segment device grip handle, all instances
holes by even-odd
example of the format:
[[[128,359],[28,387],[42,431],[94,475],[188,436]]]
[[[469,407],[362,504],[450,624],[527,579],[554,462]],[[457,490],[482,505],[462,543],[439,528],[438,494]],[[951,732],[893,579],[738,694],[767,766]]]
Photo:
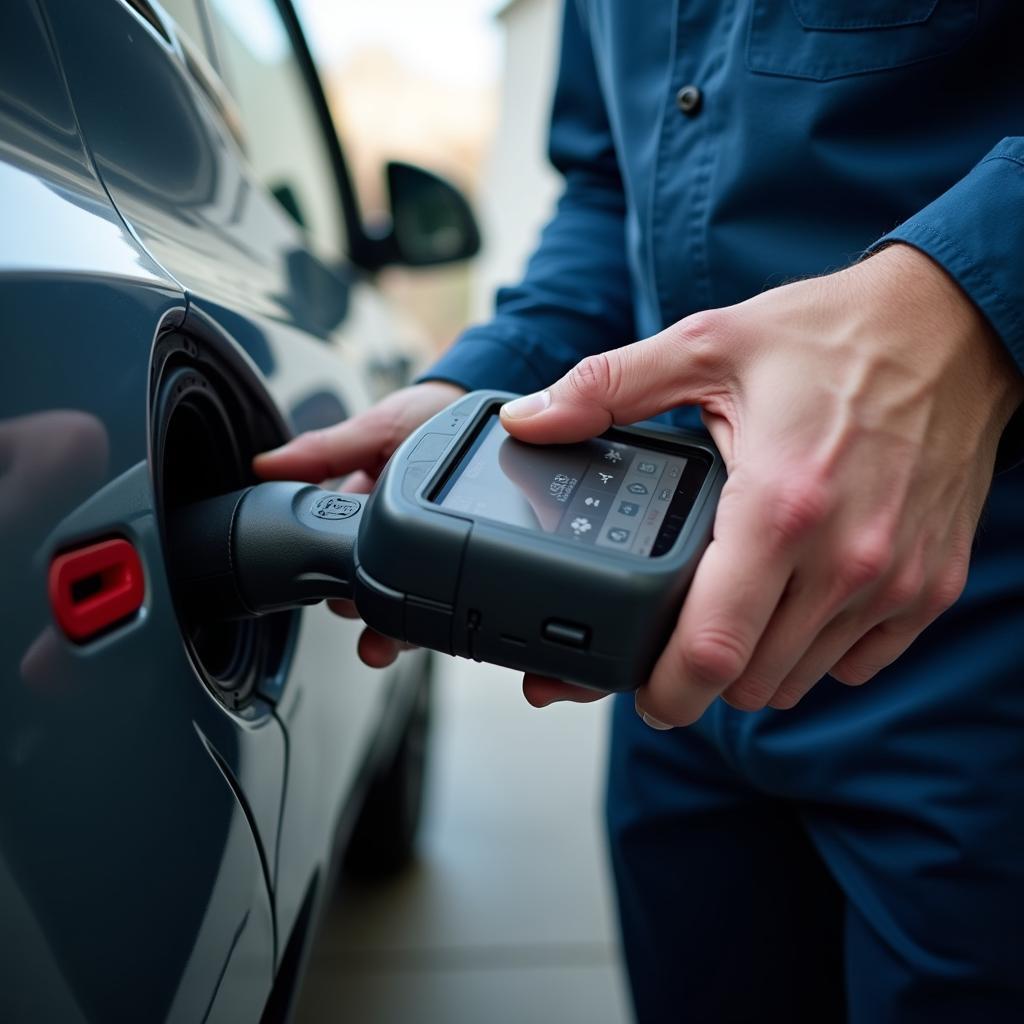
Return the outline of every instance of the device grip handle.
[[[352,598],[355,567],[355,546],[366,496],[341,494],[298,482],[267,482],[174,510],[168,520],[171,571],[180,600],[214,618],[251,617],[332,598]]]

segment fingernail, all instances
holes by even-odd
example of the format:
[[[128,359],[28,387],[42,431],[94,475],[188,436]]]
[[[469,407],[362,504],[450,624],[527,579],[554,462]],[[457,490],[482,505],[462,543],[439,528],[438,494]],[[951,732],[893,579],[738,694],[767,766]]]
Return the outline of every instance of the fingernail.
[[[641,706],[637,695],[635,695],[634,704],[636,712],[646,726],[659,731],[666,731],[675,728],[671,725],[663,722],[648,714]]]
[[[538,414],[548,408],[550,404],[550,394],[548,390],[539,392],[524,396],[506,403],[502,408],[503,413],[510,418],[514,419],[525,418]]]

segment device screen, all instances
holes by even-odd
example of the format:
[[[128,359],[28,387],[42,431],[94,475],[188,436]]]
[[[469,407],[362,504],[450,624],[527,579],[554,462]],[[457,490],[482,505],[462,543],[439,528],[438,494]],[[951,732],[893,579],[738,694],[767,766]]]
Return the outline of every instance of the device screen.
[[[535,446],[517,441],[504,430],[496,413],[489,417],[432,500],[446,509],[563,537],[569,542],[628,552],[642,557],[659,555],[670,549],[687,518],[707,472],[707,463],[698,449],[691,456],[602,437],[571,445]]]

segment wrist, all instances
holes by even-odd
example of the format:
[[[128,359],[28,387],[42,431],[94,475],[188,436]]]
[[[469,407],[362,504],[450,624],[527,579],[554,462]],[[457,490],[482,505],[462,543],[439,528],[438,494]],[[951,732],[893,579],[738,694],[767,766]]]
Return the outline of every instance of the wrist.
[[[458,398],[468,393],[468,389],[462,386],[442,378],[432,379],[428,378],[412,385],[413,388],[441,396],[447,396],[448,401],[454,401]]]
[[[1024,399],[1024,378],[990,323],[953,277],[922,250],[898,241],[882,249],[850,270],[861,271],[872,298],[866,305],[883,318],[886,335],[894,328],[896,335],[907,347],[907,355],[915,359],[926,373],[938,377],[950,372],[962,375],[968,364],[972,371],[961,383],[979,399],[994,428],[1000,433]]]

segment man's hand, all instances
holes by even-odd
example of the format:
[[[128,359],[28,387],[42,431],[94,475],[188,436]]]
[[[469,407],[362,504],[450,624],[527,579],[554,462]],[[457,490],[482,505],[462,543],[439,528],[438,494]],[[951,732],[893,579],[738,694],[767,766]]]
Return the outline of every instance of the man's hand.
[[[692,724],[719,695],[737,709],[792,708],[826,672],[850,686],[864,683],[904,652],[923,629],[956,601],[965,585],[972,541],[992,477],[996,448],[1003,428],[1024,395],[1024,381],[981,315],[944,271],[916,249],[897,244],[842,272],[781,287],[732,307],[690,316],[648,340],[584,360],[548,391],[518,400],[503,408],[503,425],[524,442],[569,442],[596,435],[614,423],[629,424],[685,403],[698,404],[729,469],[710,545],[697,570],[676,629],[637,699],[637,709],[654,727]],[[593,699],[593,695],[551,680],[526,677],[526,697],[539,706],[556,699]]]
[[[258,455],[252,464],[256,474],[264,479],[300,480],[316,483],[332,478],[345,477],[340,489],[364,494],[372,488],[385,464],[404,439],[424,422],[463,394],[464,390],[452,384],[436,381],[411,386],[393,393],[363,413],[326,429],[302,434],[278,449]],[[361,634],[358,651],[363,661],[372,667],[384,667],[394,661],[402,647],[398,642],[367,629]],[[331,609],[349,619],[358,617],[354,604],[348,601],[331,601]]]

